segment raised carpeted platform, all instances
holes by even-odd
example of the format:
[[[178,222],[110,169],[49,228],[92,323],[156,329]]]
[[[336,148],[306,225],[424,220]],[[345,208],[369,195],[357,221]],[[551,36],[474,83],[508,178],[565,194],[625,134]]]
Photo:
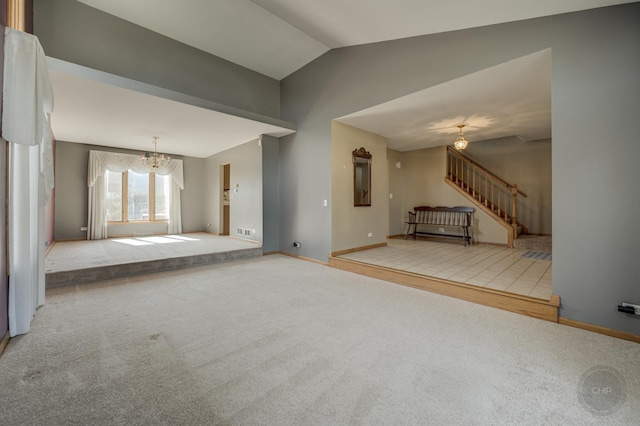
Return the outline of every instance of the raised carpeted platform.
[[[46,287],[52,288],[134,276],[205,265],[214,264],[262,256],[262,246],[255,242],[211,235],[204,233],[134,238],[124,238],[90,241],[57,242],[48,253],[45,261]]]

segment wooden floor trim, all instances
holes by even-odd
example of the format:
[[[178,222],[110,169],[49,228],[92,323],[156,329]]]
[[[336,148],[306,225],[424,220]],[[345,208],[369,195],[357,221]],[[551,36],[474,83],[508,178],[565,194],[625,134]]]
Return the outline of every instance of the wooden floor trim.
[[[325,266],[329,266],[329,263],[325,262],[315,259],[297,255],[290,253],[282,251],[278,252],[278,254],[280,254],[298,259],[307,261]],[[271,252],[272,254],[276,254],[275,252]]]
[[[55,244],[55,239],[54,241],[50,243],[50,244],[46,246],[45,251],[45,258],[51,250]]]
[[[0,356],[1,356],[5,349],[8,343],[10,334],[9,333],[8,329],[3,339],[0,342]]]
[[[640,335],[633,334],[587,323],[570,319],[564,317],[560,317],[558,322],[563,325],[565,325],[581,329],[598,333],[625,340],[631,341],[636,343],[640,343]]]
[[[465,284],[394,269],[364,263],[346,259],[337,258],[332,256],[329,260],[329,266],[339,269],[352,272],[371,277],[464,300],[517,313],[528,316],[558,323],[558,309],[560,305],[560,298],[553,294],[550,300],[545,300],[487,288]]]

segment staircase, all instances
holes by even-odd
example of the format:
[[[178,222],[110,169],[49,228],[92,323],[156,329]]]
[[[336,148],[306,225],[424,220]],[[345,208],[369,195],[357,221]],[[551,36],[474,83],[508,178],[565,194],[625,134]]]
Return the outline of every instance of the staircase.
[[[517,185],[508,183],[452,147],[447,146],[447,174],[444,181],[453,187],[506,228],[508,232],[508,247],[514,247],[514,242],[521,235],[528,234],[528,229],[517,220],[517,196],[528,196],[518,189]]]

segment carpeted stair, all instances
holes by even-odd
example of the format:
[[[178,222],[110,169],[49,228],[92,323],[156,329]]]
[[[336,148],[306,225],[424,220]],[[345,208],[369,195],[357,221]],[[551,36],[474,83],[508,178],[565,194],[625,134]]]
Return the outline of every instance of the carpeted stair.
[[[517,249],[529,250],[539,252],[552,253],[552,236],[521,235],[520,234],[514,242],[514,247]]]

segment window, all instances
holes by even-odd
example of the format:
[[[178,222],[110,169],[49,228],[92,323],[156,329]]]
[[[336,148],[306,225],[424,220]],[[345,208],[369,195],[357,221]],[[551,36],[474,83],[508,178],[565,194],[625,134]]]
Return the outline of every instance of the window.
[[[169,188],[170,184],[168,176],[155,175],[155,200],[154,207],[155,219],[156,221],[169,219]]]
[[[150,174],[139,174],[130,170],[128,171],[127,188],[128,192],[127,194],[128,206],[127,219],[130,221],[134,221],[149,220],[150,216],[150,208],[149,201],[152,190],[149,186],[149,178]]]
[[[106,216],[107,222],[158,221],[167,221],[169,217],[168,207],[169,203],[169,176],[163,176],[152,173],[142,174],[129,170],[125,172],[114,172],[107,170],[106,175]]]

